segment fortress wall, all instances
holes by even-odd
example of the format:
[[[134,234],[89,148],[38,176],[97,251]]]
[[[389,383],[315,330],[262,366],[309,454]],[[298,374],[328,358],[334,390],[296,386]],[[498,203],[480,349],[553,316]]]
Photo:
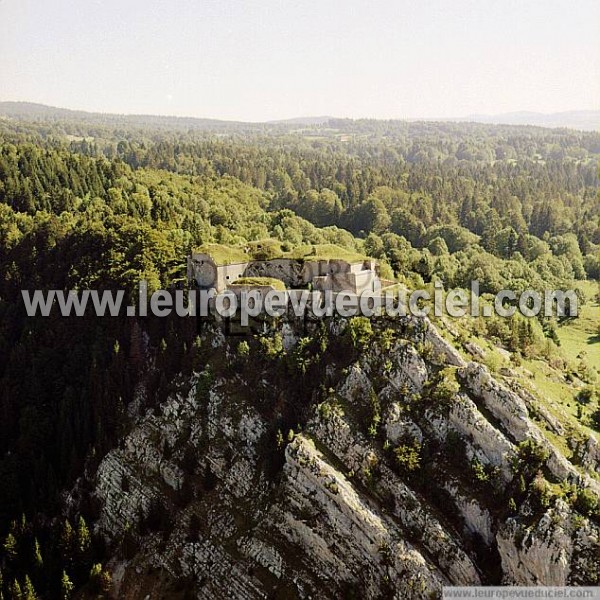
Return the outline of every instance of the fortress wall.
[[[275,288],[269,285],[256,285],[236,284],[228,286],[228,290],[232,292],[239,300],[241,297],[242,292],[258,291],[263,301],[266,296],[269,292],[274,290]]]
[[[330,290],[334,292],[348,291],[352,293],[359,294],[365,291],[374,291],[380,288],[381,284],[379,279],[374,271],[368,270],[364,270],[357,273],[343,272],[316,277],[313,280],[314,289],[322,291]]]
[[[218,291],[224,290],[228,285],[234,284],[237,279],[246,275],[248,269],[249,263],[238,263],[234,264],[217,266],[217,285],[215,286]]]
[[[327,275],[323,276],[319,276],[315,277],[312,281],[314,290],[324,291],[329,290],[333,290],[333,281],[332,276]]]
[[[348,280],[352,283],[353,291],[358,294],[368,291],[375,291],[381,287],[381,283],[375,271],[371,270],[364,270],[360,272],[348,274]]]
[[[217,267],[210,255],[203,253],[193,253],[192,255],[187,257],[187,274],[188,282],[191,286],[192,281],[195,281],[200,288],[207,288],[216,285],[215,277],[217,276]]]
[[[271,277],[281,280],[289,288],[294,288],[302,286],[305,282],[303,278],[303,267],[301,261],[290,259],[274,259],[270,260],[249,262],[245,275],[247,277]]]
[[[319,261],[316,260],[312,261],[308,260],[304,262],[302,270],[302,282],[305,284],[311,283],[317,277],[326,275],[328,271],[328,261],[321,260]]]
[[[189,282],[194,279],[203,287],[208,287],[211,283],[218,291],[222,291],[242,277],[269,277],[281,280],[288,289],[301,288],[311,283],[318,290],[347,291],[358,293],[379,289],[380,283],[376,270],[366,268],[372,265],[373,261],[352,263],[342,260],[307,260],[283,259],[261,260],[217,266],[208,254],[197,253],[188,258],[187,265]],[[201,283],[200,279],[212,276],[211,268],[214,270],[215,281]]]
[[[351,272],[353,265],[344,260],[336,259],[330,259],[328,267],[328,272],[333,275]]]

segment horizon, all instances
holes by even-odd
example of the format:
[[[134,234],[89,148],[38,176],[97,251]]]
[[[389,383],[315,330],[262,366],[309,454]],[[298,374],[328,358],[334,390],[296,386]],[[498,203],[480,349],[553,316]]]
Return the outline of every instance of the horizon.
[[[315,119],[332,120],[345,120],[356,121],[365,120],[388,121],[427,122],[476,122],[469,119],[500,119],[504,117],[518,116],[553,117],[591,113],[600,113],[600,109],[581,109],[575,108],[554,112],[542,112],[526,110],[519,110],[493,114],[471,114],[442,117],[425,117],[421,116],[411,117],[382,117],[364,116],[346,117],[333,114],[315,114],[295,115],[279,118],[268,118],[264,120],[244,120],[186,114],[152,113],[120,112],[88,110],[71,106],[58,106],[27,100],[5,100],[0,98],[0,105],[10,103],[15,104],[36,106],[54,110],[109,116],[128,117],[152,117],[182,119],[193,119],[236,123],[261,124],[274,124]],[[490,121],[489,124],[512,124],[499,121]],[[598,126],[600,130],[600,121]]]
[[[519,112],[552,113],[600,109],[600,49],[597,44],[600,5],[590,0],[583,0],[575,6],[565,0],[533,0],[525,6],[515,0],[479,4],[471,0],[435,0],[427,6],[381,0],[376,9],[362,0],[329,0],[319,5],[303,0],[282,4],[271,0],[261,3],[226,2],[181,0],[175,7],[160,0],[133,0],[124,7],[115,0],[97,0],[86,6],[67,0],[42,3],[38,0],[0,1],[0,96],[10,101],[26,101],[52,106],[77,106],[76,110],[109,114],[177,116],[257,123],[293,119],[300,115],[333,115],[337,118],[393,120],[446,120]]]

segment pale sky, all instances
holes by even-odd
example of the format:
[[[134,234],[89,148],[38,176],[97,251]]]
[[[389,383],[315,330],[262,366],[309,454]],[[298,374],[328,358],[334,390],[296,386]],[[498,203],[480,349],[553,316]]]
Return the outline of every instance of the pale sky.
[[[525,110],[545,112],[600,108],[600,1],[594,0],[100,0],[0,0],[0,100],[23,100],[76,109],[106,112],[160,114],[246,120],[265,120],[314,115],[386,118],[447,117]]]

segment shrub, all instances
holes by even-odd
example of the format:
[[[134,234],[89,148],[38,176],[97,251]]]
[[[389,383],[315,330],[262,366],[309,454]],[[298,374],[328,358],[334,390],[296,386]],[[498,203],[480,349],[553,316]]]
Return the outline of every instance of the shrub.
[[[369,344],[373,336],[373,332],[370,320],[366,317],[354,317],[349,320],[347,331],[352,343],[355,348],[364,348]]]
[[[248,342],[244,340],[238,344],[237,349],[237,353],[239,357],[243,357],[244,358],[248,356],[250,352],[250,348]]]
[[[553,496],[551,487],[546,480],[542,476],[538,474],[533,481],[530,487],[532,498],[533,501],[539,505],[539,507],[545,509],[549,507],[552,501]]]
[[[591,415],[590,422],[591,420],[591,425],[595,430],[600,431],[600,408],[599,408]]]
[[[489,481],[489,475],[486,470],[484,466],[477,458],[473,458],[471,462],[471,469],[474,476],[477,481],[484,483]]]
[[[214,382],[214,377],[211,371],[210,372],[208,369],[199,374],[196,386],[196,399],[199,401],[205,400],[204,401],[208,400],[209,396],[210,390]]]
[[[593,516],[597,514],[599,510],[599,502],[597,497],[590,489],[579,489],[576,498],[574,506],[577,511],[586,516]]]
[[[381,333],[379,338],[380,344],[383,351],[389,351],[393,345],[395,333],[393,329],[387,328]]]
[[[539,469],[547,460],[549,456],[548,451],[540,444],[530,439],[522,441],[518,446],[517,453],[520,463],[532,471]]]
[[[577,398],[578,402],[585,405],[589,404],[597,395],[596,391],[593,386],[588,385],[578,392]]]
[[[260,344],[263,351],[267,357],[272,359],[275,358],[283,353],[283,344],[282,335],[276,334],[272,337],[260,337]]]
[[[112,580],[110,573],[103,568],[101,563],[95,563],[90,570],[90,583],[93,591],[98,594],[107,594],[111,588]]]
[[[460,386],[456,379],[456,369],[450,367],[442,370],[428,383],[429,396],[431,400],[443,406],[449,406],[453,401],[460,390]]]
[[[394,454],[396,461],[402,470],[406,472],[413,472],[419,469],[421,465],[421,458],[420,454],[421,450],[421,444],[415,440],[409,443],[401,444],[394,449]]]

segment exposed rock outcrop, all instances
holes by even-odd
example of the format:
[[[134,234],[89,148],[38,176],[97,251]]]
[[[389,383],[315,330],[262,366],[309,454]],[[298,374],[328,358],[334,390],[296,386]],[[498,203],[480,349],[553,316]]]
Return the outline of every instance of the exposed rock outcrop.
[[[283,348],[275,358],[262,352],[245,359],[237,357],[231,341],[213,328],[201,340],[208,351],[204,370],[182,380],[168,400],[139,417],[120,447],[106,455],[95,475],[95,496],[101,507],[95,526],[113,550],[114,595],[123,598],[166,597],[181,585],[200,598],[370,598],[427,599],[440,597],[442,586],[502,583],[559,585],[597,582],[598,525],[563,498],[549,494],[541,506],[534,483],[541,478],[519,462],[519,443],[533,439],[549,456],[542,467],[556,489],[562,480],[597,495],[597,481],[584,470],[597,468],[597,441],[593,439],[578,453],[580,465],[575,466],[548,440],[529,416],[533,398],[501,384],[479,363],[467,363],[428,321],[411,318],[377,324],[369,344],[352,347],[344,320],[329,320],[327,330],[302,331],[295,322],[274,325],[268,334],[281,336]],[[321,336],[319,360],[300,354],[306,336]],[[456,374],[456,383],[438,391],[441,370]],[[124,539],[136,549],[123,550]],[[219,377],[213,375],[213,365],[219,365]]]

